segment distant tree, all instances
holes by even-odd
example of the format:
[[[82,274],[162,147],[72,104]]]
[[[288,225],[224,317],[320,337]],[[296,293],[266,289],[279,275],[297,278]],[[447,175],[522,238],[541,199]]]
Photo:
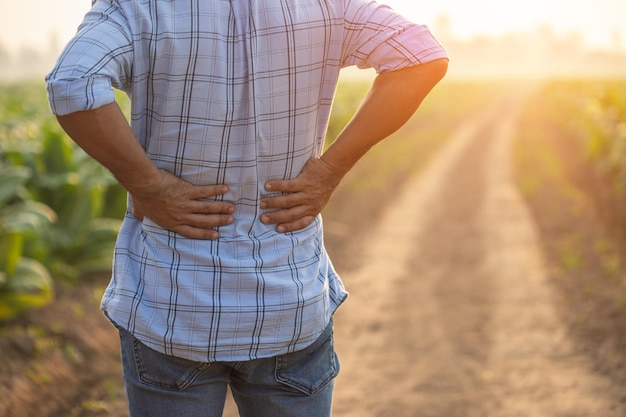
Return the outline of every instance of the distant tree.
[[[41,50],[25,45],[23,45],[18,51],[14,67],[14,76],[21,79],[32,78],[42,79],[45,73],[45,66],[46,59]]]
[[[440,13],[435,19],[433,23],[433,30],[437,37],[444,39],[453,39],[453,33],[452,28],[453,26],[451,16],[445,13]]]
[[[611,41],[613,48],[616,52],[621,52],[623,47],[623,39],[622,35],[617,29],[613,29],[611,32]]]
[[[5,68],[5,69],[10,65],[11,61],[11,55],[6,46],[0,43],[0,67]]]
[[[9,77],[12,71],[13,62],[12,56],[8,49],[4,44],[0,44],[0,81]]]

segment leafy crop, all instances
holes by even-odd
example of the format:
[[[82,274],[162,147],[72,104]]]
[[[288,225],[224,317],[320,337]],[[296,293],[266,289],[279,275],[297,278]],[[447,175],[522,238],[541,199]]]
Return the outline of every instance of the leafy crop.
[[[518,183],[528,199],[541,207],[538,224],[554,225],[546,234],[546,246],[555,252],[561,267],[569,273],[581,276],[580,280],[593,287],[598,277],[605,276],[615,287],[615,295],[624,297],[622,302],[626,307],[626,283],[623,272],[626,256],[626,108],[626,80],[583,79],[579,80],[557,80],[546,83],[529,101],[521,118],[519,136],[520,144],[515,151],[519,166]]]
[[[20,84],[0,87],[1,100],[0,105],[0,319],[13,316],[26,309],[44,304],[53,298],[53,281],[73,282],[86,273],[110,270],[113,246],[125,207],[126,193],[107,171],[89,157],[68,138],[49,112],[43,86],[39,84]]]
[[[2,164],[0,168],[0,241],[0,294],[0,318],[5,317],[29,307],[42,305],[49,301],[52,295],[52,280],[46,268],[37,260],[24,256],[26,242],[38,238],[38,232],[53,222],[56,218],[54,211],[46,205],[30,200],[24,200],[19,197],[25,190],[24,186],[31,174],[27,168]]]
[[[607,174],[611,177],[618,192],[626,192],[626,81],[620,80],[607,80],[603,81],[593,80],[550,82],[545,91],[545,96],[550,99],[553,113],[551,117],[567,127],[569,133],[582,142],[589,157],[601,172]]]

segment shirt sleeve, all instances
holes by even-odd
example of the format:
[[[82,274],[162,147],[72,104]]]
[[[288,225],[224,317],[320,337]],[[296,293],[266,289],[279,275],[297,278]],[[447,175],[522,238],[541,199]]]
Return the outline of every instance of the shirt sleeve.
[[[64,49],[51,72],[46,77],[48,97],[52,112],[57,115],[63,115],[78,111],[94,109],[115,101],[113,87],[123,89],[130,78],[132,67],[132,38],[124,14],[114,1],[99,0],[86,15],[75,36]]]
[[[342,66],[348,66],[355,65],[360,68],[374,68],[378,73],[397,70],[442,58],[448,58],[448,54],[440,43],[434,37],[426,26],[411,22],[391,9],[389,6],[380,4],[370,0],[346,0],[345,13],[344,52],[342,58]]]

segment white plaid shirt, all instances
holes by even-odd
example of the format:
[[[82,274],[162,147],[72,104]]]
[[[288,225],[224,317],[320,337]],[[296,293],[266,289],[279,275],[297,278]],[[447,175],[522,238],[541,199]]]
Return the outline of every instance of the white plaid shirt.
[[[227,184],[230,191],[222,198],[236,204],[235,223],[221,227],[218,241],[191,240],[161,228],[147,218],[140,223],[127,213],[116,245],[113,276],[101,304],[108,317],[146,345],[163,353],[198,361],[236,361],[268,357],[305,348],[317,338],[347,294],[325,251],[321,216],[303,230],[278,235],[274,226],[260,223],[259,199],[266,194],[265,181],[295,178],[309,157],[320,156],[340,68],[352,65],[388,72],[447,56],[426,27],[410,23],[384,6],[365,0],[97,0],[47,78],[52,111],[58,115],[95,108],[115,101],[111,85],[127,92],[131,99],[131,127],[154,164],[194,184]]]

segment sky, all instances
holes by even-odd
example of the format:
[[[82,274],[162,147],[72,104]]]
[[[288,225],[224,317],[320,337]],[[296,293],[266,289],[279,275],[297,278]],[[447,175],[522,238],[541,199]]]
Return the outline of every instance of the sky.
[[[438,0],[427,2],[416,0],[380,0],[406,15],[427,24],[436,20],[439,15],[446,14],[450,19],[453,33],[460,37],[469,37],[481,34],[488,35],[497,35],[514,31],[532,31],[542,25],[549,25],[559,34],[569,34],[576,31],[584,36],[586,43],[592,46],[614,47],[615,34],[619,34],[622,43],[626,44],[626,1],[622,0]]]
[[[626,0],[432,0],[428,1],[414,0],[378,0],[389,5],[419,23],[431,24],[444,13],[449,17],[453,34],[460,37],[470,37],[478,35],[496,35],[508,32],[531,31],[542,24],[549,24],[558,34],[566,34],[576,31],[582,34],[589,45],[611,48],[614,44],[615,33],[619,33],[622,45],[626,47]],[[82,17],[90,6],[91,0],[0,0],[0,46],[14,51],[23,46],[38,49],[45,49],[54,44],[63,45],[73,34]]]

